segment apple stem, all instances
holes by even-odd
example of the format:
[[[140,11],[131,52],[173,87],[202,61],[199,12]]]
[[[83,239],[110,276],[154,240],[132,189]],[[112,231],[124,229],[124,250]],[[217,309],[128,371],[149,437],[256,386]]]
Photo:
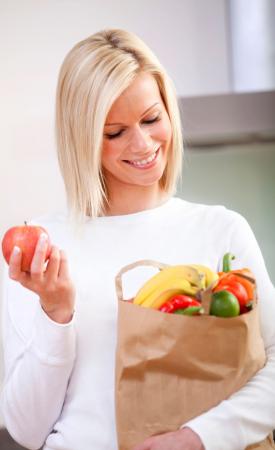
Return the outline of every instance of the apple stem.
[[[25,220],[24,222],[25,226],[27,226],[27,222]]]

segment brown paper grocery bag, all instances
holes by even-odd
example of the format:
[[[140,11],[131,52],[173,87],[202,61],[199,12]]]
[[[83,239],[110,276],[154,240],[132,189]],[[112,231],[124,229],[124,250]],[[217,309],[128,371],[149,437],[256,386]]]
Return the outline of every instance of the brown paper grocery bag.
[[[132,264],[123,268],[116,277],[116,284],[118,299],[118,335],[116,357],[116,419],[119,450],[130,450],[149,436],[176,430],[187,421],[210,409],[239,389],[260,369],[265,365],[266,357],[259,324],[258,307],[256,301],[252,311],[234,318],[222,318],[208,315],[194,316],[173,315],[136,305],[123,299],[122,286],[122,275],[128,271],[141,265],[152,265],[161,269],[166,265],[152,261],[144,260]],[[267,450],[274,447],[270,436],[264,441],[248,448]],[[208,312],[210,296],[206,290],[202,295],[202,305]]]

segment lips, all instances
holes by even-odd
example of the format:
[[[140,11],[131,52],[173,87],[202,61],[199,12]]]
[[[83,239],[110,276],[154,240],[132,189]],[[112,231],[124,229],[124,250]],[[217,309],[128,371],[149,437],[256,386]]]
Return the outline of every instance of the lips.
[[[125,160],[123,161],[135,167],[140,168],[144,168],[149,166],[154,162],[157,157],[159,152],[159,147],[155,152],[151,154],[148,158],[139,160]]]

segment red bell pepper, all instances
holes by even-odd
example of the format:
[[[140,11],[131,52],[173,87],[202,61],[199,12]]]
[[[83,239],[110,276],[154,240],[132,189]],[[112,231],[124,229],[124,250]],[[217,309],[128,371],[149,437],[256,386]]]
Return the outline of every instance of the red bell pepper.
[[[179,294],[172,297],[165,303],[159,308],[160,311],[168,313],[173,313],[179,309],[183,309],[192,306],[201,306],[201,303],[192,297],[186,295],[180,294]]]

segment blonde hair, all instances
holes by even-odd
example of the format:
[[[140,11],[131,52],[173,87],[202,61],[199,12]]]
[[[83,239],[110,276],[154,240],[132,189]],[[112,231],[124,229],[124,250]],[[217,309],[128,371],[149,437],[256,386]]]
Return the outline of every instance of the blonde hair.
[[[160,186],[168,193],[175,193],[177,180],[181,173],[183,144],[180,117],[175,90],[172,82],[161,65],[157,58],[141,39],[134,34],[120,29],[108,29],[99,32],[76,44],[67,55],[60,69],[56,97],[56,138],[58,159],[65,186],[70,216],[75,223],[84,223],[87,215],[93,218],[103,215],[108,202],[108,196],[101,165],[101,153],[103,137],[103,130],[107,115],[113,103],[131,83],[139,72],[151,73],[157,81],[162,98],[171,122],[172,132],[171,146],[167,166],[160,182]]]

